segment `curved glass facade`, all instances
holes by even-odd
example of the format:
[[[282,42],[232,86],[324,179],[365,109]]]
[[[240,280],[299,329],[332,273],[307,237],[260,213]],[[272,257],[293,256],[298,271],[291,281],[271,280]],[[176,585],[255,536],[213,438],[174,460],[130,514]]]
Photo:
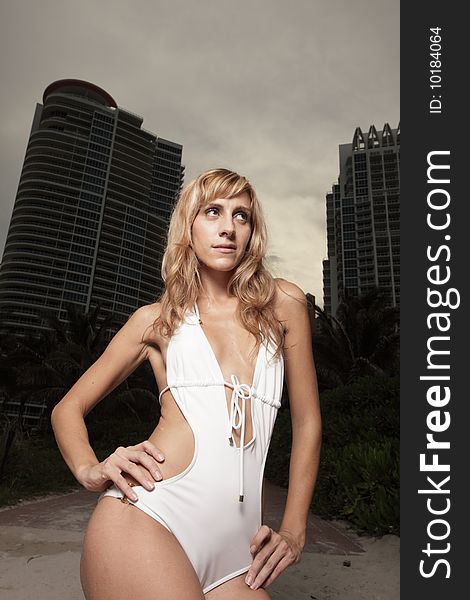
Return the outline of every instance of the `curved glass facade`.
[[[53,83],[44,91],[43,104],[37,104],[0,269],[0,327],[18,334],[45,329],[44,313],[52,313],[64,321],[66,304],[75,304],[87,311],[100,303],[105,311],[114,313],[119,327],[137,307],[152,302],[161,289],[160,267],[169,219],[183,182],[182,145],[161,138],[141,128],[142,118],[118,107],[110,95],[93,84],[77,80],[62,80]]]

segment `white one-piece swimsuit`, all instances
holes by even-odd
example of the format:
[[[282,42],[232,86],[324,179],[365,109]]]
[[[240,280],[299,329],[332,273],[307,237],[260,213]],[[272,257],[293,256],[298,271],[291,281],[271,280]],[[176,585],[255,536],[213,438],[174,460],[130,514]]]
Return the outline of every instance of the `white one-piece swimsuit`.
[[[129,502],[159,522],[175,535],[191,562],[198,576],[204,593],[249,569],[253,559],[250,550],[250,542],[262,524],[262,486],[264,469],[271,437],[281,398],[284,378],[284,361],[282,355],[274,361],[272,339],[260,344],[252,383],[240,382],[236,374],[231,374],[230,381],[225,381],[214,352],[201,326],[197,304],[194,309],[187,311],[184,320],[169,341],[166,365],[168,386],[160,392],[159,399],[168,388],[192,430],[194,438],[194,453],[190,464],[179,474],[155,483],[155,488],[150,491],[142,486],[133,486],[139,500]],[[245,441],[245,413],[247,400],[251,402],[252,440]],[[123,493],[114,484],[99,496],[98,502],[104,496],[123,498]],[[225,386],[232,388],[231,407],[227,410]],[[240,430],[240,442],[238,447],[232,436],[233,429]]]

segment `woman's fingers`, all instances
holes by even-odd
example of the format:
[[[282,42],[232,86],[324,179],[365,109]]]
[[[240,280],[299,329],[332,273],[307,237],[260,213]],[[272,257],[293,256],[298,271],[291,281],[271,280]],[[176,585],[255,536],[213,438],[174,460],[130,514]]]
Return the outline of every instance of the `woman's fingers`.
[[[124,495],[126,497],[133,501],[137,501],[139,496],[133,491],[131,486],[127,480],[121,474],[117,474],[114,483],[121,491]]]
[[[118,464],[119,471],[127,473],[142,486],[149,490],[154,490],[154,481],[150,477],[147,469],[143,468],[131,460],[125,459]]]
[[[137,464],[141,464],[151,475],[157,481],[161,480],[163,476],[158,464],[154,458],[144,451],[126,448],[124,449],[119,449],[115,452],[122,458]]]
[[[262,586],[264,588],[268,587],[286,568],[292,564],[292,563],[288,556],[284,556],[277,564],[275,568],[271,572],[267,579],[263,583],[263,573],[258,574],[260,579],[261,579],[261,583],[258,587]]]
[[[246,583],[253,589],[257,589],[261,586],[266,586],[273,582],[286,567],[298,561],[300,557],[301,550],[295,542],[281,533],[275,532],[270,528],[265,525],[262,525],[252,540],[252,546],[256,545],[256,555],[249,570],[245,579]]]
[[[250,545],[250,550],[253,555],[257,553],[261,546],[264,544],[270,539],[273,532],[271,528],[264,524],[258,529],[258,531],[252,539]]]
[[[109,479],[129,498],[136,500],[137,496],[131,489],[132,483],[137,482],[133,485],[141,485],[150,491],[154,489],[154,483],[149,477],[147,471],[131,461],[115,453],[113,462],[109,461],[105,471]],[[130,483],[124,474],[128,474],[133,481]]]
[[[156,460],[162,462],[165,458],[163,452],[157,448],[154,444],[147,440],[146,440],[133,447],[139,450],[141,449],[153,456]]]
[[[276,577],[290,562],[285,560],[289,550],[287,543],[283,540],[273,540],[271,544],[266,545],[259,553],[259,562],[255,565],[253,564],[254,570],[252,588],[256,589],[264,584],[267,585],[267,580],[270,576],[274,576],[274,571],[276,571]],[[284,567],[282,567],[282,560],[286,563]]]
[[[273,532],[271,528],[264,524],[263,524],[252,539],[250,543],[250,550],[253,556],[255,557],[245,578],[245,582],[251,587],[253,587],[254,582],[272,550],[269,550],[269,545]]]
[[[110,458],[117,468],[118,472],[114,483],[129,497],[135,500],[136,496],[135,492],[131,491],[131,485],[122,474],[122,472],[128,473],[134,481],[138,482],[149,491],[153,490],[155,486],[154,480],[159,481],[163,479],[163,475],[160,469],[157,461],[163,461],[165,458],[163,453],[152,443],[146,440],[133,446],[125,447],[121,446],[117,448],[114,454]],[[152,479],[149,476],[151,473]]]
[[[137,500],[136,494],[131,489],[131,485],[141,485],[150,491],[154,489],[155,485],[154,480],[159,481],[164,478],[157,461],[162,462],[165,458],[162,452],[153,444],[147,440],[136,445],[127,447],[120,446],[108,457],[99,464],[84,469],[80,481],[89,491],[102,491],[105,482],[112,482],[130,499]],[[132,481],[130,483],[125,477],[126,473]]]

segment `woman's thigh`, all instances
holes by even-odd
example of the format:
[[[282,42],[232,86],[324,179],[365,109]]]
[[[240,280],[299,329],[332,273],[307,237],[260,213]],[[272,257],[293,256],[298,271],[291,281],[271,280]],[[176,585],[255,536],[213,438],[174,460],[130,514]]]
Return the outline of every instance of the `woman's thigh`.
[[[173,534],[158,522],[132,504],[122,503],[119,499],[105,496],[98,503],[90,519],[84,538],[80,569],[80,577],[86,600],[127,600],[132,597],[141,600],[204,600],[204,596],[196,573],[186,554]]]
[[[205,594],[206,600],[269,600],[270,597],[266,590],[262,588],[258,588],[257,590],[252,590],[245,582],[246,573],[243,573],[218,586]]]

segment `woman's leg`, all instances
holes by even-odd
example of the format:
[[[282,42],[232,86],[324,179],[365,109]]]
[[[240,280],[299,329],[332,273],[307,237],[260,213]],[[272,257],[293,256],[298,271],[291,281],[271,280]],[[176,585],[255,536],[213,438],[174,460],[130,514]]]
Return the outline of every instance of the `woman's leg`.
[[[205,594],[206,600],[269,600],[270,597],[266,589],[260,588],[253,590],[245,583],[246,572],[216,587]]]
[[[80,569],[82,587],[87,600],[128,600],[132,598],[143,600],[204,600],[204,596],[196,573],[186,554],[173,534],[161,524],[139,509],[131,504],[123,503],[119,499],[105,496],[100,500],[91,517],[84,538]]]

